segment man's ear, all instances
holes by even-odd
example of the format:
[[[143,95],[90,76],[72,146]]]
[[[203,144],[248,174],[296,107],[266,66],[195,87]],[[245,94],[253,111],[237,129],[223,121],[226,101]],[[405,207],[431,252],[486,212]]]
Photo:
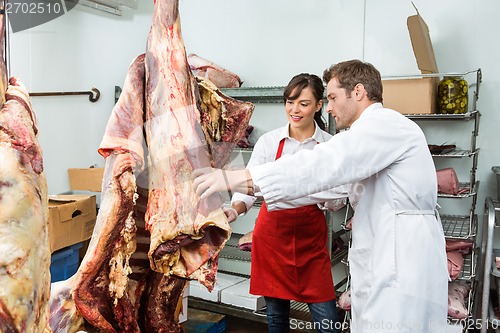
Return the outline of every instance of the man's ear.
[[[367,94],[363,84],[359,83],[355,86],[355,87],[353,91],[354,92],[354,96],[356,101],[361,101],[366,95]]]

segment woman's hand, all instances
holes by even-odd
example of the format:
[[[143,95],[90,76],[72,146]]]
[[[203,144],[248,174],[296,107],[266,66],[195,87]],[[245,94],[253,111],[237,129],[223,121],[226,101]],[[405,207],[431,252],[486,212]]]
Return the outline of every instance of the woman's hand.
[[[202,199],[208,198],[212,194],[216,192],[229,192],[229,196],[232,197],[231,192],[239,192],[245,194],[253,194],[253,185],[250,174],[246,169],[231,171],[221,169],[207,168],[201,168],[193,171],[192,175],[194,179],[193,183],[197,194]]]
[[[228,207],[222,207],[222,209],[226,216],[228,224],[229,223],[236,221],[237,218],[239,214],[238,213],[235,209],[230,206]]]

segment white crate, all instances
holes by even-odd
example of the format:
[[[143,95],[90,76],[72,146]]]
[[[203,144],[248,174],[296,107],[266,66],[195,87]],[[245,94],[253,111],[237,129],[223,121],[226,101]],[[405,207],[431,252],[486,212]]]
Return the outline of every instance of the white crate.
[[[221,300],[221,291],[226,288],[232,286],[245,280],[245,278],[222,273],[217,273],[216,280],[213,291],[209,292],[207,288],[196,280],[190,281],[189,290],[189,296],[192,296],[219,303]]]
[[[221,303],[232,305],[245,308],[252,310],[258,310],[262,309],[265,305],[265,300],[263,296],[253,295],[249,293],[250,280],[247,279],[237,284],[222,290],[221,295]]]
[[[183,322],[187,321],[188,313],[188,298],[187,296],[182,298],[182,308],[179,314],[178,320],[179,324],[183,323]]]

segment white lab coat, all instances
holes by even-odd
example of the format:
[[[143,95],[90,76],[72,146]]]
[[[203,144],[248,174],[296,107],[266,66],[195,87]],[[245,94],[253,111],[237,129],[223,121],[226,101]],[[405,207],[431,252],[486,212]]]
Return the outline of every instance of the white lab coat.
[[[259,187],[266,201],[269,210],[276,209],[278,202],[291,202],[305,195],[352,183],[355,195],[359,200],[355,212],[352,233],[352,245],[349,251],[349,266],[351,274],[352,333],[367,332],[445,332],[448,302],[447,293],[448,276],[444,234],[440,223],[434,214],[437,203],[437,185],[435,169],[424,135],[416,124],[397,112],[383,107],[380,103],[375,103],[366,109],[347,131],[341,132],[325,143],[319,144],[312,150],[305,150],[282,158],[275,162],[249,168],[254,184]]]

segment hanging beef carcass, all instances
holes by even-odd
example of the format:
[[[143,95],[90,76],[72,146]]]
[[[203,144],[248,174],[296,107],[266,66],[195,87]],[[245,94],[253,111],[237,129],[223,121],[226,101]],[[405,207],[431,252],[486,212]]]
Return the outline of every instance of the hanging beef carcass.
[[[21,82],[13,77],[9,81],[5,97],[6,101],[0,112],[0,263],[0,332],[51,332],[48,325],[50,281],[50,252],[47,227],[48,213],[47,185],[43,169],[42,153],[38,142],[35,116],[30,103],[28,93]]]
[[[138,56],[129,68],[123,92],[112,113],[99,151],[106,159],[102,189],[101,204],[93,234],[86,254],[77,272],[72,293],[72,297],[81,315],[92,325],[100,329],[112,332],[140,332],[137,322],[137,299],[134,293],[138,284],[128,280],[128,276],[131,272],[129,260],[136,247],[135,233],[136,229],[133,211],[137,195],[137,189],[134,172],[141,169],[143,164],[142,137],[142,120],[144,81],[144,56]]]
[[[186,280],[173,277],[167,277],[150,269],[147,254],[149,243],[149,234],[144,227],[144,213],[148,194],[140,196],[137,190],[136,177],[143,168],[143,118],[144,54],[134,60],[129,68],[121,96],[114,108],[99,149],[100,154],[106,158],[106,162],[102,190],[102,200],[93,235],[86,254],[76,274],[70,279],[57,284],[51,294],[51,326],[54,332],[69,333],[90,327],[90,331],[96,328],[105,332],[178,332],[179,328],[175,320],[179,312],[178,301],[186,284]],[[171,299],[171,303],[157,304],[153,301],[164,298]]]
[[[136,58],[130,66],[121,96],[114,108],[99,150],[106,159],[101,205],[94,232],[86,255],[76,275],[71,297],[55,296],[53,318],[68,318],[67,312],[72,301],[88,324],[107,332],[179,332],[180,328],[176,321],[182,294],[188,279],[198,279],[209,288],[213,287],[217,265],[217,255],[229,236],[230,230],[225,216],[220,208],[222,201],[217,196],[201,203],[192,188],[191,171],[202,166],[223,166],[227,161],[233,147],[243,135],[253,110],[253,104],[234,100],[224,95],[208,81],[200,81],[198,86],[187,65],[186,56],[180,33],[177,1],[157,0],[147,53]],[[138,192],[137,177],[146,178],[145,190]],[[74,314],[65,327],[75,327],[80,319]],[[149,156],[148,163],[144,162],[143,145],[148,146]],[[143,128],[147,136],[147,143],[143,143]],[[143,86],[147,71],[147,89]],[[148,66],[143,65],[146,57],[150,62]],[[68,333],[72,329],[57,328]]]
[[[200,201],[193,188],[191,176],[193,169],[224,163],[219,156],[229,156],[225,154],[211,155],[202,126],[202,118],[199,107],[200,100],[196,82],[190,70],[181,34],[177,0],[157,0],[155,5],[152,25],[147,45],[146,60],[146,119],[145,128],[149,152],[149,197],[146,218],[146,227],[151,233],[151,244],[149,254],[152,268],[156,271],[181,277],[196,278],[210,289],[213,285],[217,268],[217,254],[230,236],[230,229],[225,215],[221,209],[222,199],[218,196],[213,196],[207,200]],[[237,132],[242,134],[248,123],[253,108],[253,104],[240,102],[237,106],[239,115],[237,123],[243,130]],[[223,137],[218,129],[223,120],[219,111],[219,117],[208,121],[218,123],[216,141],[222,141]],[[237,141],[228,143],[234,146],[241,136],[228,135]]]

